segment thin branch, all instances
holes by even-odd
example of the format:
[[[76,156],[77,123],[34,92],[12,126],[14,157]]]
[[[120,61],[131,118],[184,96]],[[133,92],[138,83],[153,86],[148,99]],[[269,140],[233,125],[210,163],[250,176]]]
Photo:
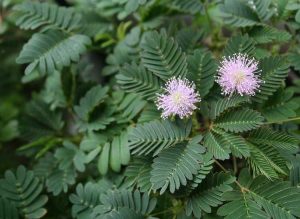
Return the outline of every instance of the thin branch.
[[[288,119],[276,121],[269,122],[263,123],[266,124],[274,124],[283,123],[287,122],[300,120],[300,117],[296,117],[294,118]]]

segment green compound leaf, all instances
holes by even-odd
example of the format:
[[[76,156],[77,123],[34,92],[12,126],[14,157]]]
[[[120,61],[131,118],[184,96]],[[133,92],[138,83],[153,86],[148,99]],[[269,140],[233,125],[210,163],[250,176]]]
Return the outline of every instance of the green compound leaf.
[[[226,131],[234,132],[236,133],[248,131],[259,127],[264,119],[259,112],[249,109],[241,109],[237,110],[231,111],[225,113],[220,117],[216,119],[214,123],[214,127],[222,128]]]
[[[259,66],[259,68],[262,72],[261,78],[264,82],[261,85],[259,89],[260,91],[256,93],[256,95],[251,99],[254,101],[260,103],[262,103],[268,99],[282,84],[287,76],[289,71],[289,65],[283,57],[275,56],[277,57],[272,57],[266,58],[260,61]]]
[[[19,56],[16,60],[18,64],[25,64],[29,63],[25,70],[25,74],[30,74],[37,68],[42,75],[50,74],[57,70],[61,70],[63,67],[68,66],[73,62],[78,62],[81,54],[82,54],[86,51],[86,47],[91,44],[91,40],[87,36],[78,34],[72,35],[66,34],[59,31],[54,30],[44,33],[38,33],[34,34],[32,38],[24,46]]]
[[[43,207],[46,203],[48,199],[46,195],[41,195],[43,187],[38,178],[34,176],[33,171],[27,171],[24,166],[19,166],[15,174],[9,170],[5,172],[3,179],[0,179],[0,197],[4,198],[10,201],[15,204],[18,209],[20,214],[25,218],[41,218],[45,215],[47,211]]]
[[[173,76],[176,77],[185,77],[188,71],[187,66],[187,62],[186,57],[182,50],[174,40],[173,38],[169,38],[165,33],[160,34],[157,32],[149,32],[145,37],[145,41],[142,45],[141,59],[143,64],[148,70],[152,72],[163,80],[167,80]]]
[[[201,218],[202,211],[208,213],[212,213],[212,207],[216,207],[220,205],[225,201],[222,197],[224,193],[232,190],[231,184],[234,182],[235,178],[228,174],[222,172],[211,176],[205,179],[205,180],[189,198],[188,196],[187,204],[185,208],[186,213],[188,216],[192,214],[197,218]]]
[[[154,159],[154,163],[152,165],[153,170],[151,172],[151,181],[154,189],[160,189],[160,194],[163,194],[168,188],[171,193],[173,193],[182,185],[187,185],[187,180],[192,180],[194,174],[195,176],[200,168],[199,162],[202,162],[203,159],[201,155],[205,150],[201,145],[197,143],[202,139],[198,136],[185,145],[186,144],[178,144],[169,148],[164,150],[158,154],[158,157]]]
[[[33,2],[25,2],[15,6],[14,10],[20,13],[16,22],[16,25],[22,29],[29,30],[27,29],[33,30],[41,27],[48,28],[52,28],[52,27],[68,31],[72,31],[79,28],[81,25],[81,15],[76,13],[73,9],[64,7],[59,7],[53,4]]]
[[[161,89],[162,84],[163,84],[161,79],[152,73],[148,71],[142,66],[138,66],[138,65],[134,63],[130,65],[126,64],[122,69],[121,67],[120,73],[116,76],[117,80],[117,82],[121,87],[121,88],[127,92],[132,93],[137,93],[142,94],[140,95],[146,99],[151,100],[152,100],[156,97],[156,93],[158,93]]]
[[[202,51],[198,49],[194,51],[193,55],[189,55],[187,60],[188,62],[188,67],[189,71],[188,78],[195,83],[196,87],[200,94],[201,98],[205,97],[209,92],[213,85],[215,80],[215,76],[217,68],[216,62],[213,58],[211,53]]]
[[[157,200],[154,198],[150,198],[147,193],[141,193],[137,190],[133,191],[121,190],[115,191],[110,191],[105,194],[102,194],[100,199],[101,201],[101,205],[96,206],[93,212],[92,216],[96,219],[123,218],[143,218],[154,210]]]
[[[132,154],[143,155],[153,154],[153,156],[157,155],[160,151],[164,149],[172,146],[183,141],[187,140],[191,130],[191,121],[185,124],[181,123],[177,123],[166,120],[161,121],[155,120],[157,121],[148,122],[143,124],[139,124],[130,132],[129,137],[129,146]]]

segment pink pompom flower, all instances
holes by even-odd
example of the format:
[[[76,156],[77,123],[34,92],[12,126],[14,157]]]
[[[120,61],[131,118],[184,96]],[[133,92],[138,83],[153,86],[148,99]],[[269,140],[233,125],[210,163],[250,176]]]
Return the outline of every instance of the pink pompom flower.
[[[222,93],[226,95],[231,95],[235,92],[239,93],[241,96],[246,95],[253,96],[260,86],[262,82],[259,78],[260,72],[258,69],[258,62],[254,58],[250,58],[245,54],[238,53],[232,56],[233,57],[228,57],[223,59],[220,66],[218,70],[218,75],[216,81],[222,88]]]
[[[166,87],[164,89],[165,92],[162,94],[158,94],[156,102],[158,109],[162,109],[162,118],[166,119],[167,117],[178,115],[181,119],[188,116],[192,115],[193,111],[197,108],[195,104],[200,101],[200,97],[197,91],[196,93],[196,88],[194,83],[190,82],[186,79],[177,79],[173,77],[166,83]]]

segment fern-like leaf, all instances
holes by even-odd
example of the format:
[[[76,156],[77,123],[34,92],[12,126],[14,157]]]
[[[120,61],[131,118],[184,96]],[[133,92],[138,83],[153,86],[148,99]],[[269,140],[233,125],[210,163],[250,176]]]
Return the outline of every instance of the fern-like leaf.
[[[26,218],[39,218],[43,217],[46,213],[46,211],[43,207],[46,203],[48,199],[46,195],[41,195],[43,187],[38,178],[34,176],[33,171],[27,171],[24,166],[19,166],[17,169],[16,174],[9,170],[5,172],[4,179],[0,179],[0,197],[4,198],[14,203],[18,208],[21,215]]]
[[[80,55],[86,51],[86,47],[91,44],[91,40],[87,36],[78,34],[73,35],[69,35],[55,30],[44,33],[40,33],[34,34],[27,44],[25,44],[18,58],[17,59],[17,63],[21,64],[25,64],[30,63],[25,70],[25,74],[30,74],[37,68],[41,74],[48,74],[52,73],[56,70],[62,69],[62,67],[70,65],[72,61],[75,62],[79,61]]]
[[[36,29],[40,27],[49,28],[53,27],[61,29],[68,31],[71,31],[80,27],[81,18],[80,14],[77,14],[73,9],[64,7],[59,7],[53,4],[33,2],[25,2],[15,6],[14,9],[20,13],[16,23],[20,28],[25,30],[32,29],[30,30]]]
[[[186,213],[188,216],[192,214],[197,218],[200,218],[202,211],[207,213],[211,213],[212,207],[216,207],[222,204],[225,200],[221,197],[225,192],[233,190],[230,184],[234,183],[235,178],[227,174],[221,172],[212,176],[208,178],[198,187],[196,192],[194,193],[188,198],[186,207],[185,208]]]
[[[222,17],[223,15],[224,22],[230,25],[237,27],[243,27],[252,26],[260,23],[260,20],[258,16],[250,7],[246,2],[247,1],[239,0],[225,0],[223,4],[221,6],[221,10],[223,13]]]
[[[159,153],[157,158],[155,158],[152,166],[153,170],[151,172],[151,181],[154,189],[160,189],[160,194],[163,194],[168,188],[171,193],[175,193],[175,190],[179,189],[180,185],[187,185],[187,180],[192,180],[194,175],[196,174],[200,167],[199,162],[203,161],[201,154],[205,151],[203,147],[197,143],[202,139],[198,137],[194,137],[187,145],[182,144],[178,144],[170,148],[166,149]]]
[[[232,37],[228,42],[224,50],[224,55],[227,56],[231,56],[235,54],[241,53],[245,53],[249,55],[253,55],[255,50],[255,41],[251,38],[246,35],[239,35]]]
[[[277,174],[286,175],[287,175],[287,171],[286,162],[281,156],[278,152],[277,150],[272,147],[264,145],[248,143],[250,150],[250,155],[251,155],[248,159],[250,166],[253,171],[254,175],[258,175],[261,174],[271,179],[272,178],[277,178],[280,176]]]
[[[214,100],[211,104],[210,102],[210,112],[209,114],[211,119],[215,119],[224,112],[229,109],[240,106],[241,104],[245,103],[250,100],[247,97],[238,95],[233,95],[235,96],[223,98],[219,100],[215,101]]]
[[[95,207],[92,217],[96,219],[120,218],[142,218],[153,211],[156,205],[156,199],[154,198],[151,199],[146,193],[142,194],[137,190],[133,192],[129,191],[120,190],[120,191],[110,191],[106,194],[102,194],[100,199],[102,204]]]
[[[178,45],[173,38],[169,38],[165,33],[160,34],[157,32],[149,32],[145,37],[145,41],[142,45],[142,49],[141,56],[142,62],[145,67],[159,77],[164,80],[168,80],[171,76],[178,77],[185,77],[187,73],[187,62],[185,54],[183,53],[181,49]]]
[[[158,93],[161,88],[162,84],[162,82],[160,78],[148,71],[142,66],[139,66],[134,63],[130,65],[126,64],[122,69],[121,67],[120,73],[116,76],[117,80],[117,82],[121,87],[124,91],[132,93],[132,92],[141,94],[141,96],[147,99],[152,100],[154,99],[156,95],[154,94]]]
[[[167,148],[181,142],[187,140],[191,130],[191,121],[186,124],[178,123],[171,122],[167,120],[161,121],[156,121],[151,122],[137,125],[129,134],[129,145],[132,154],[143,155],[153,154],[153,156],[157,155],[162,149]]]
[[[291,153],[295,153],[298,149],[298,145],[299,141],[295,138],[282,132],[271,130],[273,129],[267,128],[261,128],[251,132],[247,139],[249,141],[259,145],[263,144],[264,145],[268,145],[275,148],[285,151],[289,151]]]
[[[228,144],[222,144],[224,143],[222,140],[221,136],[216,133],[209,131],[204,136],[204,145],[211,154],[217,159],[224,160],[229,158],[230,149]]]
[[[195,82],[196,87],[200,94],[201,98],[205,97],[214,84],[216,71],[217,67],[215,60],[212,58],[212,54],[198,49],[194,51],[193,55],[189,55],[187,60],[188,62],[188,67],[189,71],[188,78]]]
[[[289,69],[289,65],[284,58],[280,57],[276,56],[278,57],[272,57],[266,58],[260,61],[260,65],[259,67],[262,71],[262,80],[265,82],[261,84],[260,88],[260,92],[257,92],[255,96],[252,99],[257,102],[261,103],[268,99],[276,90],[280,87],[287,76]]]
[[[234,132],[236,133],[248,131],[257,128],[261,125],[264,118],[262,117],[260,113],[250,109],[241,109],[239,110],[231,111],[227,112],[220,117],[217,118],[214,123],[214,126],[217,127],[224,129],[226,131]]]
[[[91,218],[93,210],[96,205],[100,204],[100,200],[99,200],[101,192],[100,187],[99,185],[94,183],[88,182],[86,185],[78,184],[76,188],[76,194],[71,194],[69,197],[70,201],[73,205],[72,206],[72,216],[73,218],[82,219],[87,219]]]

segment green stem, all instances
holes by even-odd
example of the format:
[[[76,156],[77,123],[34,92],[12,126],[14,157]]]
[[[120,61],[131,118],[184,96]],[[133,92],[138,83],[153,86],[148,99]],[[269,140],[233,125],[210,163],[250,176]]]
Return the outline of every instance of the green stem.
[[[276,121],[269,122],[263,123],[267,125],[270,124],[274,124],[283,123],[287,122],[300,120],[300,117],[296,117],[294,118],[288,119]]]

